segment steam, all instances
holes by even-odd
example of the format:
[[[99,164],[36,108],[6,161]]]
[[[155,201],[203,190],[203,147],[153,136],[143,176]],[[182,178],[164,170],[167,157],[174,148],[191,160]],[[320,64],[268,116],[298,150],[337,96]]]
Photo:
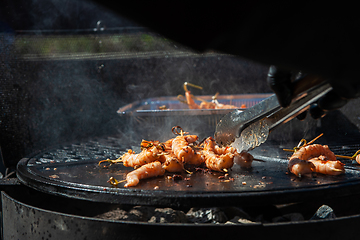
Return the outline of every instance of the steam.
[[[25,96],[22,100],[26,110],[25,119],[30,146],[25,146],[30,151],[39,150],[48,147],[89,138],[116,135],[124,142],[137,142],[143,138],[165,140],[174,137],[171,131],[172,127],[178,125],[191,134],[197,134],[201,138],[211,136],[215,130],[216,120],[210,116],[185,115],[161,119],[151,115],[149,119],[126,119],[119,116],[116,112],[119,107],[138,101],[143,101],[148,98],[155,98],[163,96],[176,96],[184,93],[183,84],[186,81],[202,86],[203,90],[191,89],[194,95],[215,95],[218,91],[221,95],[270,92],[265,80],[268,67],[255,64],[246,60],[225,55],[213,54],[196,55],[192,53],[188,55],[178,55],[165,51],[165,57],[157,57],[139,58],[135,56],[122,59],[70,59],[65,60],[47,59],[35,59],[22,61],[10,69],[14,78],[19,79],[19,86],[23,89],[21,93]],[[108,11],[102,9],[90,2],[81,0],[75,1],[52,0],[48,1],[32,0],[27,3],[27,15],[26,30],[35,30],[36,36],[40,38],[42,31],[66,30],[94,29],[99,19],[105,28],[129,26],[137,25]],[[18,30],[23,30],[20,26]]]
[[[49,0],[45,1],[41,0],[28,0],[26,8],[26,23],[22,24],[27,25],[33,30],[57,30],[64,29],[68,30],[71,29],[75,30],[84,29],[91,29],[96,28],[98,21],[100,20],[103,27],[110,28],[114,27],[137,26],[133,22],[121,17],[107,9],[90,1],[84,0]]]
[[[32,116],[30,119],[32,141],[40,146],[60,144],[76,139],[82,139],[91,136],[99,136],[105,134],[113,133],[117,116],[115,110],[116,104],[123,104],[111,90],[103,83],[98,79],[87,73],[89,69],[87,65],[79,61],[71,62],[48,62],[40,66],[38,70],[38,75],[35,81],[29,82],[33,91],[30,94],[31,103],[29,110]]]

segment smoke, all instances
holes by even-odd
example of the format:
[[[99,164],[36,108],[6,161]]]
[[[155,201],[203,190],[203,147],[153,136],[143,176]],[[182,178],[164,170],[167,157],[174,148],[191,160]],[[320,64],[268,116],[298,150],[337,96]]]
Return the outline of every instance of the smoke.
[[[11,143],[23,144],[26,154],[52,146],[96,137],[117,135],[127,142],[138,142],[141,138],[165,140],[174,136],[170,131],[173,126],[178,125],[188,132],[204,137],[212,135],[217,121],[214,116],[178,115],[167,117],[150,116],[146,118],[125,118],[116,113],[118,108],[136,101],[142,102],[149,98],[154,98],[184,94],[183,83],[187,81],[203,87],[203,90],[191,89],[194,95],[235,94],[270,92],[265,80],[267,66],[257,65],[246,60],[224,55],[211,54],[197,55],[191,53],[187,56],[157,49],[159,56],[137,57],[135,53],[130,57],[105,59],[97,57],[77,60],[69,55],[68,60],[61,60],[48,56],[24,60],[23,56],[12,55],[17,57],[11,66],[6,65],[5,81],[8,88],[18,87],[13,95],[17,102],[10,107],[21,110],[21,112],[12,111],[13,115],[21,113],[20,129],[11,131]],[[32,0],[23,2],[22,14],[12,14],[17,21],[10,22],[14,30],[34,30],[34,35],[40,38],[45,33],[44,37],[55,38],[47,31],[93,29],[99,20],[107,27],[136,26],[133,23],[99,7],[88,1],[70,1],[52,0],[48,1]],[[16,152],[16,150],[10,149],[6,152]]]
[[[16,3],[10,0],[4,0],[0,12],[14,30],[36,30],[34,31],[44,30],[48,31],[70,29],[74,30],[85,29],[91,29],[95,28],[98,21],[102,21],[102,26],[107,28],[131,26],[138,26],[135,23],[117,15],[110,10],[99,5],[91,1],[85,0],[45,0],[18,0]]]
[[[77,139],[81,139],[113,133],[117,118],[116,109],[116,104],[122,104],[107,85],[101,82],[95,73],[95,65],[89,73],[91,62],[72,61],[68,62],[47,62],[37,66],[37,75],[33,76],[33,81],[29,82],[30,96],[30,100],[29,111],[31,115],[29,121],[33,143],[38,145],[33,148],[52,145],[59,144]]]

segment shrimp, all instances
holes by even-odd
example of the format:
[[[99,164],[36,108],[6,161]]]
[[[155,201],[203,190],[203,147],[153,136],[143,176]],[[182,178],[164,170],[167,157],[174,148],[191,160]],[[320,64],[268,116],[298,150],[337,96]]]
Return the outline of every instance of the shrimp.
[[[212,102],[210,102],[202,101],[200,104],[199,108],[202,109],[216,109],[216,104]]]
[[[233,105],[223,104],[218,102],[217,97],[218,93],[214,96],[213,97],[212,103],[213,103],[215,107],[213,108],[218,109],[234,109],[239,108]]]
[[[249,153],[245,151],[243,151],[240,153],[236,152],[234,158],[234,162],[239,165],[243,168],[251,168],[254,157]]]
[[[238,107],[233,105],[225,104],[224,104],[219,103],[215,105],[215,109],[237,109]]]
[[[186,101],[190,109],[200,109],[200,106],[195,103],[194,99],[193,99],[190,91],[186,91],[185,94]]]
[[[227,169],[229,169],[233,166],[233,162],[234,154],[230,152],[227,152],[223,151],[224,154],[217,154],[215,151],[215,141],[212,137],[208,137],[204,142],[204,149],[202,152],[205,158],[205,161],[206,167],[212,170],[219,171],[227,171]]]
[[[131,167],[135,168],[157,160],[159,160],[160,156],[161,156],[160,151],[156,146],[153,146],[149,148],[145,148],[138,154],[136,154],[133,150],[129,149],[127,153],[125,153],[122,157],[122,162],[125,167]]]
[[[318,172],[324,174],[333,175],[337,175],[341,174],[345,172],[344,165],[344,164],[339,161],[334,161],[326,160],[325,161],[323,156],[319,156],[321,157],[310,159],[309,162],[313,163],[315,167],[315,172]]]
[[[215,151],[213,151],[217,154],[223,154],[230,153],[234,154],[234,163],[235,163],[241,166],[239,167],[246,168],[251,168],[254,157],[249,153],[245,151],[243,151],[240,153],[238,153],[236,148],[227,146],[228,147],[220,147],[217,145],[215,145]]]
[[[166,159],[164,163],[163,164],[163,168],[168,172],[182,172],[184,169],[183,163],[176,158],[173,154],[166,154],[168,155],[164,155],[165,159]]]
[[[188,144],[193,143],[198,139],[198,135],[186,135],[184,136],[177,136],[172,142],[172,151],[176,157],[184,163],[193,164],[194,160],[198,160],[197,152]]]
[[[216,154],[220,154],[233,153],[233,154],[237,152],[236,148],[227,146],[225,147],[221,147],[215,144],[214,145],[213,149]]]
[[[320,173],[325,174],[333,175],[337,175],[345,172],[343,165],[345,165],[337,160],[335,154],[331,151],[327,145],[313,144],[302,147],[297,151],[290,157],[289,165],[289,170],[296,175],[300,176],[310,172],[311,171]]]
[[[331,151],[327,145],[316,144],[312,144],[310,145],[309,145],[302,147],[291,156],[293,158],[298,158],[303,160],[307,160],[311,159],[315,157],[321,156],[321,155],[326,157],[327,160],[331,161],[335,161],[337,160],[335,154]]]
[[[184,84],[185,96],[185,100],[184,102],[183,96],[180,95],[178,96],[179,100],[187,104],[190,109],[235,109],[239,107],[232,105],[222,104],[218,102],[217,97],[220,93],[216,93],[212,98],[213,99],[210,103],[197,97],[194,97],[191,93],[187,88],[187,86],[196,87],[194,88],[202,89],[202,87],[197,85],[186,82]],[[200,105],[197,105],[194,100],[195,99],[201,101]],[[243,104],[241,108],[244,108],[244,104]]]
[[[132,187],[137,185],[141,179],[149,178],[154,177],[161,176],[165,174],[165,169],[164,169],[159,161],[155,161],[144,165],[133,171],[127,174],[126,178],[126,182],[128,182],[123,186],[126,187]]]
[[[188,85],[192,87],[199,88],[197,89],[202,89],[202,87],[186,82],[185,82],[183,86],[183,87],[185,91],[185,95],[186,103],[189,107],[191,109],[200,109],[200,106],[196,104],[191,93],[187,88]]]
[[[212,98],[212,103],[215,105],[215,109],[237,109],[238,107],[233,105],[223,104],[219,103],[217,99],[217,98],[219,94],[218,91]]]
[[[290,172],[299,177],[303,176],[304,175],[310,174],[315,171],[315,167],[313,163],[306,160],[302,160],[298,158],[290,158],[288,165],[288,168]]]
[[[172,148],[172,141],[175,139],[173,138],[172,138],[168,140],[163,143],[165,148],[165,151],[171,150]]]

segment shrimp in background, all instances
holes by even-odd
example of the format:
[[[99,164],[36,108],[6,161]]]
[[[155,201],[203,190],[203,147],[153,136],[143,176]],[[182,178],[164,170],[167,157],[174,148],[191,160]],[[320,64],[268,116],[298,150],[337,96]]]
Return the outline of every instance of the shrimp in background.
[[[218,102],[217,97],[220,93],[216,93],[212,98],[212,101],[210,102],[204,100],[198,97],[193,96],[189,90],[188,90],[187,86],[190,86],[195,88],[202,89],[202,87],[197,85],[186,82],[185,82],[183,86],[184,87],[185,95],[185,101],[183,96],[181,95],[178,96],[178,99],[188,105],[189,109],[237,109],[238,107],[234,105],[227,104],[223,104]],[[195,103],[195,99],[201,101],[200,105],[199,105]],[[246,108],[246,104],[242,104],[240,108]]]
[[[217,99],[217,97],[219,94],[220,93],[216,93],[212,98],[212,102],[215,106],[215,109],[237,109],[238,107],[233,105],[223,104],[219,103]],[[246,106],[244,107],[244,104],[242,104],[240,108],[245,108],[246,108]]]
[[[188,85],[199,89],[202,89],[202,87],[186,82],[185,82],[183,86],[185,93],[185,94],[186,103],[190,109],[200,109],[201,107],[195,103],[194,98],[190,91],[187,88]]]
[[[185,94],[186,101],[189,108],[192,109],[200,109],[200,106],[196,104],[192,96],[191,97],[191,93],[190,91],[186,91]]]

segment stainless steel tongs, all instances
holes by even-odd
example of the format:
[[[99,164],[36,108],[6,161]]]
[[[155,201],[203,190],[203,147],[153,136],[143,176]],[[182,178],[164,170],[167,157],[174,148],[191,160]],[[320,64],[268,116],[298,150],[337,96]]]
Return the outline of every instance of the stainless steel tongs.
[[[257,104],[252,107],[245,110],[236,110],[225,115],[217,124],[214,137],[218,144],[225,146],[230,145],[238,149],[239,153],[244,150],[248,151],[253,149],[266,141],[271,131],[277,127],[289,121],[309,108],[309,105],[315,102],[327,93],[333,89],[322,77],[312,75],[308,75],[300,80],[293,82],[294,95],[295,97],[290,105],[285,108],[280,107],[275,94]]]

